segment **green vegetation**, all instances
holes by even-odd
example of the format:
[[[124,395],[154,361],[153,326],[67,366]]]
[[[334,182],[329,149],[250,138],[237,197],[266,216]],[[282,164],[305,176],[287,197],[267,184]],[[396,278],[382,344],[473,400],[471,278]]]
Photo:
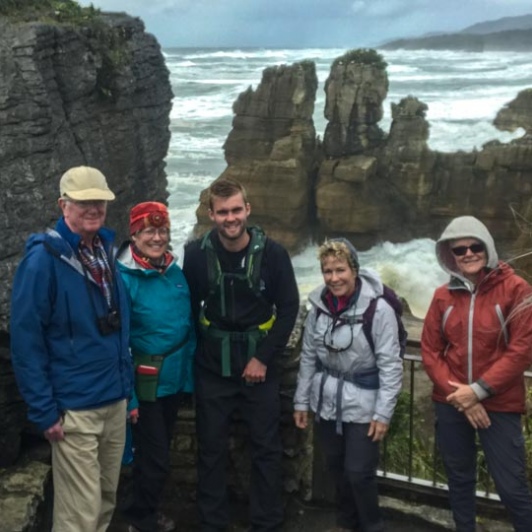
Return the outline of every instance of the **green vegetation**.
[[[347,51],[345,54],[335,59],[332,65],[333,69],[336,65],[352,63],[367,65],[371,65],[381,70],[385,70],[388,64],[384,61],[383,56],[373,49],[360,48],[362,49],[355,49]]]
[[[98,70],[97,87],[102,98],[113,99],[117,96],[116,78],[121,69],[131,63],[131,53],[128,46],[129,34],[123,27],[107,25],[101,16],[101,11],[93,6],[83,7],[75,0],[0,0],[0,15],[13,22],[23,22],[38,21],[49,24],[86,27],[91,30],[86,34],[89,38],[86,42],[90,49],[101,57],[101,66]]]
[[[385,452],[381,454],[381,468],[389,472],[439,482],[445,483],[446,479],[441,461],[438,456],[434,457],[434,439],[432,431],[421,411],[414,401],[413,408],[413,431],[411,443],[409,438],[410,424],[410,393],[403,391],[400,395],[385,443]]]
[[[116,78],[121,69],[130,64],[132,59],[131,53],[127,43],[128,39],[127,33],[121,28],[108,28],[107,31],[102,31],[97,33],[99,45],[99,53],[101,54],[102,64],[97,76],[97,87],[101,97],[105,99],[114,100],[117,95]]]
[[[1,0],[0,5],[0,16],[4,16],[14,21],[22,22],[26,21],[39,20],[45,22],[49,22],[73,24],[83,24],[91,21],[101,12],[92,6],[92,4],[88,7],[81,7],[75,0]]]

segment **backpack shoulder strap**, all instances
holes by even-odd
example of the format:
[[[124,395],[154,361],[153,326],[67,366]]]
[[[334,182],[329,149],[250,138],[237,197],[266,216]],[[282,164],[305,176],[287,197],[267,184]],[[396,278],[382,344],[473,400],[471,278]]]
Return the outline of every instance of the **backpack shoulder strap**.
[[[362,329],[369,345],[372,351],[375,352],[375,348],[373,339],[372,334],[372,326],[378,300],[384,296],[381,295],[371,300],[368,306],[363,315],[362,320]]]
[[[219,284],[222,276],[221,266],[213,245],[211,239],[212,230],[205,234],[201,242],[201,249],[204,249],[206,253],[207,267],[207,272],[209,292],[212,295]]]
[[[267,237],[260,227],[256,226],[250,228],[251,238],[249,245],[249,250],[246,257],[246,275],[249,287],[253,289],[255,293],[260,294],[260,280],[262,259]]]
[[[263,254],[267,237],[259,227],[250,227],[251,239],[245,261],[245,274],[247,279],[248,285],[257,295],[261,295],[260,286],[260,282],[261,266]],[[213,229],[206,233],[202,239],[200,248],[206,251],[209,293],[213,295],[222,281],[223,273],[220,263],[211,239]]]
[[[401,318],[403,311],[403,306],[400,300],[392,289],[385,285],[384,286],[383,293],[372,300],[363,315],[362,328],[368,343],[373,352],[375,352],[375,348],[372,333],[372,326],[377,304],[379,299],[384,299],[389,306],[393,309],[396,318],[398,329],[398,339],[400,347],[400,355],[403,359],[406,351],[406,346],[408,334],[405,328]]]

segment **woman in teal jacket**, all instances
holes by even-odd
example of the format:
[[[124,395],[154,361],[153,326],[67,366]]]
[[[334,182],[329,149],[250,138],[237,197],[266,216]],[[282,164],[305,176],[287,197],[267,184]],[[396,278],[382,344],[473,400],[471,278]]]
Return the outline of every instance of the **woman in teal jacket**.
[[[130,227],[131,241],[123,245],[118,255],[118,264],[130,302],[130,344],[135,367],[135,393],[130,405],[130,418],[133,425],[133,437],[135,449],[132,489],[122,510],[130,523],[129,532],[148,531],[168,532],[175,529],[175,522],[158,511],[160,496],[169,472],[169,452],[178,406],[178,393],[193,391],[192,359],[196,343],[190,304],[190,295],[187,283],[174,255],[168,249],[170,234],[170,223],[166,206],[156,202],[144,202],[133,207],[130,214]]]

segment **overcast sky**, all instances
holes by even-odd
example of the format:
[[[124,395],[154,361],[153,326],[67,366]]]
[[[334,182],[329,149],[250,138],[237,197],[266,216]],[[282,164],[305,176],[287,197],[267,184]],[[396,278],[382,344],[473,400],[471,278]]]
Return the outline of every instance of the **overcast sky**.
[[[208,46],[215,47],[244,47],[248,46],[305,48],[310,47],[336,47],[349,48],[375,45],[391,38],[417,36],[430,32],[459,30],[477,22],[532,13],[532,0],[91,0],[80,0],[81,5],[91,4],[105,11],[123,11],[142,18],[148,31],[154,33],[163,47],[177,46],[184,47]]]

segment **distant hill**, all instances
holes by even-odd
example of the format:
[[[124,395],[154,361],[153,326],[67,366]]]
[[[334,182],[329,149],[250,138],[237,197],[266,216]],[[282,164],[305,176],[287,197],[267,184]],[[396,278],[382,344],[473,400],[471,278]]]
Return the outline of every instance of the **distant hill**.
[[[475,24],[464,29],[459,33],[474,34],[485,34],[499,32],[503,31],[532,29],[532,14],[514,17],[506,17],[492,21],[488,21]]]
[[[467,51],[481,52],[486,51],[512,51],[527,52],[532,51],[532,14],[516,17],[507,17],[492,21],[487,21],[470,26],[456,33],[438,34],[412,38],[398,39],[381,44],[378,48],[390,50],[401,49],[407,49],[412,50],[423,49]]]

